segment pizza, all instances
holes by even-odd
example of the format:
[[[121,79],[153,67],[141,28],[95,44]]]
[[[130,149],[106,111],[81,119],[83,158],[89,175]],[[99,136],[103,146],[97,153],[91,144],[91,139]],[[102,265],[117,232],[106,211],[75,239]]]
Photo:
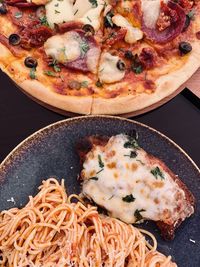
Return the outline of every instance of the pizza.
[[[179,177],[170,170],[163,161],[147,152],[139,145],[137,135],[119,134],[111,137],[91,136],[81,141],[77,148],[82,162],[82,170],[80,176],[82,182],[82,195],[107,210],[111,216],[119,219],[127,223],[140,223],[146,220],[150,220],[155,221],[165,239],[173,239],[175,235],[175,231],[183,221],[194,213],[195,200],[193,195]]]
[[[200,6],[199,1],[193,0],[189,1],[185,0],[102,0],[3,0],[0,4],[0,67],[20,87],[29,95],[44,103],[64,111],[83,114],[123,114],[139,110],[152,105],[172,94],[197,70],[200,64]]]

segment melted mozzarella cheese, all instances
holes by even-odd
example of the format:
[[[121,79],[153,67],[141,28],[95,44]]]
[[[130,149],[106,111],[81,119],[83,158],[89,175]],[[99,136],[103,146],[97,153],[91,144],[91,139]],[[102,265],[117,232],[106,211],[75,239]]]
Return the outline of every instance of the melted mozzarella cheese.
[[[186,212],[185,196],[184,192],[160,165],[159,168],[164,177],[152,175],[152,171],[158,167],[157,163],[153,163],[148,159],[147,154],[143,149],[139,148],[135,150],[135,156],[130,157],[133,148],[125,148],[124,144],[128,141],[127,135],[119,135],[112,137],[104,147],[96,146],[87,154],[86,160],[83,165],[82,175],[84,180],[82,191],[84,195],[95,201],[99,205],[104,207],[112,216],[120,219],[127,223],[133,223],[137,222],[139,213],[145,219],[157,221],[161,220],[167,223],[172,223],[181,218],[185,218],[185,214],[192,214],[193,208]]]
[[[55,23],[57,24],[74,20],[75,21],[79,21],[83,23],[84,24],[89,24],[93,26],[95,30],[98,30],[100,26],[100,15],[103,9],[105,4],[104,0],[100,0],[94,1],[94,3],[91,2],[93,1],[85,0],[76,0],[74,4],[74,0],[51,0],[51,2],[47,3],[45,7],[46,9],[46,14],[49,25],[53,28]],[[46,1],[44,0],[34,0],[37,1]]]
[[[99,47],[94,47],[90,49],[87,54],[87,64],[88,68],[91,72],[96,74],[98,70],[98,65],[100,54],[101,51],[100,51]]]
[[[60,63],[64,63],[75,60],[80,57],[81,53],[80,44],[80,39],[79,35],[75,32],[67,32],[67,33],[60,35],[56,35],[51,37],[45,42],[44,47],[46,54],[51,57],[55,59]]]
[[[92,8],[92,3],[88,0],[76,0],[76,1],[73,7],[74,13],[76,18],[80,18]]]
[[[118,56],[114,56],[109,53],[105,52],[107,53],[103,53],[100,60],[99,70],[98,72],[99,80],[104,83],[113,83],[119,81],[123,79],[125,75],[125,71],[122,71],[117,68],[117,64],[120,59]]]
[[[74,8],[75,16],[76,19],[84,24],[88,24],[92,26],[97,31],[100,27],[100,16],[102,11],[104,7],[104,3],[106,3],[102,0],[97,0],[97,5],[95,6],[90,3],[89,0],[77,0],[77,1],[74,6],[76,6],[76,3],[79,3],[79,9]],[[90,8],[88,8],[88,1],[90,5]],[[77,10],[81,10],[79,11],[77,13]]]
[[[45,5],[46,13],[47,20],[49,24],[53,29],[55,23],[56,24],[57,24],[73,20],[74,19],[73,4],[73,0],[61,0],[63,1],[55,0],[51,0],[50,2]]]
[[[158,19],[160,12],[161,1],[159,0],[142,0],[141,3],[141,8],[143,13],[143,17],[145,25],[150,28],[154,28]]]
[[[118,14],[112,18],[113,23],[118,26],[121,27],[125,28],[127,31],[127,32],[125,36],[125,41],[130,44],[132,44],[143,38],[143,32],[138,28],[137,27],[133,27],[124,17]]]

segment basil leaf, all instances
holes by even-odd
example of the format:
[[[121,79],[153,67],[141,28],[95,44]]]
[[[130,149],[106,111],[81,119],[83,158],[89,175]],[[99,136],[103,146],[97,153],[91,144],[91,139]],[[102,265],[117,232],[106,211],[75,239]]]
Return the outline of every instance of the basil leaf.
[[[128,195],[122,198],[123,201],[129,203],[136,201],[135,200],[135,199],[131,193],[130,195]]]

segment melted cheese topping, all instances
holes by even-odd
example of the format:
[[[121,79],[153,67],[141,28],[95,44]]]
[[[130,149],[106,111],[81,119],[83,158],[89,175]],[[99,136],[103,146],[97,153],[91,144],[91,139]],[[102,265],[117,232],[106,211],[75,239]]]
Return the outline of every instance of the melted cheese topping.
[[[79,35],[75,32],[67,32],[67,33],[60,35],[56,35],[51,37],[45,42],[44,47],[46,54],[51,57],[55,59],[60,63],[64,63],[75,60],[80,57],[81,53],[80,44],[80,39]]]
[[[149,160],[147,153],[142,148],[125,148],[124,144],[129,140],[127,136],[123,135],[112,137],[104,147],[98,146],[94,147],[87,155],[86,161],[84,162],[82,174],[84,181],[82,190],[84,195],[92,199],[98,204],[108,210],[111,216],[118,218],[127,223],[134,223],[143,218],[158,221],[160,220],[170,224],[182,218],[193,213],[193,208],[187,206],[185,199],[185,193],[174,181],[166,171],[156,162]],[[157,168],[157,176],[156,175],[156,167],[160,170],[160,175]],[[132,152],[137,153],[130,156]]]
[[[113,83],[119,81],[123,79],[125,75],[125,71],[122,71],[117,68],[117,64],[120,59],[118,56],[114,56],[109,53],[105,52],[107,53],[103,53],[101,57],[100,62],[98,74],[100,81],[104,83]]]
[[[98,64],[101,50],[100,52],[100,49],[98,47],[94,47],[88,51],[87,56],[87,65],[89,69],[91,72],[96,74],[98,70]]]
[[[100,0],[94,1],[94,3],[91,2],[93,1],[85,0],[76,0],[74,4],[74,0],[51,0],[51,2],[47,3],[45,7],[46,7],[46,14],[48,22],[51,27],[54,27],[55,22],[57,24],[70,21],[79,21],[83,23],[84,24],[88,24],[92,25],[95,30],[98,30],[100,26],[100,15],[103,9],[105,4],[104,0]],[[43,1],[41,0],[35,0],[38,1]]]
[[[76,18],[80,18],[84,16],[84,14],[88,12],[92,7],[92,5],[89,0],[76,0],[74,5],[73,7],[74,13]]]
[[[100,27],[100,16],[102,11],[104,7],[105,2],[102,0],[98,0],[96,1],[96,5],[92,4],[89,0],[77,0],[75,4],[74,5],[74,11],[76,20],[77,20],[83,23],[84,24],[88,24],[92,26],[97,31]],[[95,4],[95,1],[94,2]]]
[[[137,27],[133,27],[124,17],[118,14],[112,18],[113,23],[118,26],[121,27],[125,28],[127,31],[127,32],[125,36],[125,41],[130,44],[132,44],[143,38],[143,32],[138,28]]]
[[[47,20],[50,26],[53,28],[55,23],[57,24],[73,20],[74,18],[73,4],[73,0],[61,0],[63,1],[55,0],[51,0],[50,2],[45,5],[46,10],[46,14]]]
[[[145,25],[150,28],[154,28],[158,19],[160,12],[161,1],[159,0],[141,0],[141,8],[143,12],[143,17]]]

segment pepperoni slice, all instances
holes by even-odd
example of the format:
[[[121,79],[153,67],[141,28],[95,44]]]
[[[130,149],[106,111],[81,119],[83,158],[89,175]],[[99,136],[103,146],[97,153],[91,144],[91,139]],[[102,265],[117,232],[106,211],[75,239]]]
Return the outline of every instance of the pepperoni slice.
[[[7,0],[5,1],[7,5],[19,7],[34,7],[37,5],[31,2],[28,2],[25,0]]]
[[[9,16],[12,21],[15,25],[20,27],[21,28],[28,28],[30,24],[31,25],[33,26],[33,22],[36,26],[36,24],[41,24],[37,16],[36,18],[36,14],[35,10],[29,8],[25,9],[22,9],[17,7],[11,6],[13,7],[9,7],[8,12],[9,12]]]
[[[82,53],[79,58],[75,60],[64,64],[66,67],[76,71],[89,72],[95,72],[94,70],[97,65],[99,56],[100,54],[100,49],[98,44],[93,36],[89,36],[82,30],[75,30],[79,35],[81,39],[86,45],[87,46],[87,50],[85,50],[85,53]],[[89,66],[88,62],[90,61],[88,60],[90,56],[93,58],[92,62],[94,62],[94,66]],[[96,61],[94,60],[96,57]]]
[[[156,28],[149,28],[144,24],[144,20],[142,23],[142,29],[146,36],[146,38],[154,42],[162,44],[166,43],[173,40],[175,38],[181,33],[183,29],[185,24],[186,16],[184,11],[182,7],[178,4],[174,2],[170,1],[169,1],[167,5],[169,9],[176,12],[176,18],[177,16],[176,23],[171,23],[171,25],[163,30],[161,31],[160,31]]]

